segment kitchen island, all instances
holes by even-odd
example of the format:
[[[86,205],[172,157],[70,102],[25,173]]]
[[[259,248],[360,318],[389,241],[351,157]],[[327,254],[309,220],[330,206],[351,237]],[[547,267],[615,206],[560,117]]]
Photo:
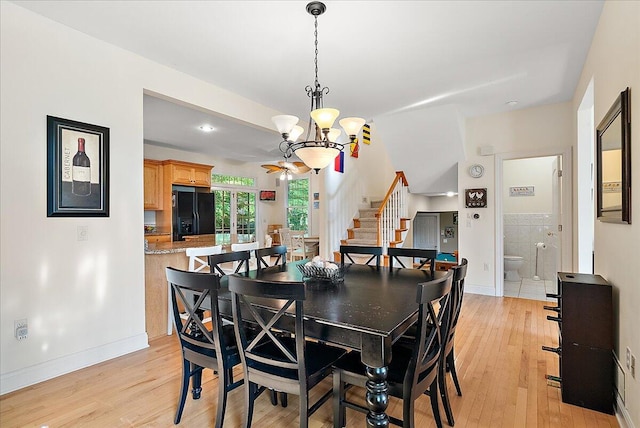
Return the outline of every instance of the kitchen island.
[[[158,242],[145,245],[145,314],[146,330],[149,341],[164,335],[171,334],[171,329],[169,313],[169,300],[168,285],[166,279],[165,268],[170,266],[179,269],[188,270],[188,258],[185,253],[187,248],[214,246],[216,240],[212,237],[208,239],[200,239],[192,241]]]

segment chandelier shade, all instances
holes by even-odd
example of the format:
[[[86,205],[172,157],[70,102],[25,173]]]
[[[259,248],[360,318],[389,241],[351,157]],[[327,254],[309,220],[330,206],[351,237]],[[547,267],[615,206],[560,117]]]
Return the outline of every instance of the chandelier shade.
[[[298,117],[290,115],[279,115],[272,117],[272,121],[275,125],[279,133],[283,134],[290,134],[294,126],[298,123],[299,119]]]
[[[315,68],[315,83],[304,88],[311,101],[311,107],[309,121],[307,130],[306,141],[296,142],[304,131],[302,127],[297,125],[299,117],[291,115],[280,115],[272,117],[272,120],[283,139],[280,143],[279,148],[286,161],[295,154],[304,164],[313,169],[318,173],[320,169],[327,167],[344,148],[343,144],[336,142],[341,133],[340,129],[332,128],[340,113],[336,108],[325,108],[323,102],[323,95],[329,93],[329,88],[321,86],[318,80],[318,17],[326,11],[326,6],[320,1],[311,1],[306,8],[307,12],[314,17],[315,56],[314,60]],[[356,141],[357,135],[364,124],[366,119],[351,117],[339,121],[352,142]]]
[[[355,136],[359,133],[366,121],[364,119],[356,117],[347,117],[349,118],[344,118],[339,121],[339,123],[343,128],[348,136]]]
[[[339,110],[331,108],[319,108],[311,111],[310,115],[314,120],[318,127],[323,130],[331,128],[339,115]]]
[[[295,151],[296,155],[309,167],[315,170],[319,170],[328,166],[335,158],[339,154],[341,150],[336,147],[325,147],[323,144],[318,146],[307,146],[299,148]]]

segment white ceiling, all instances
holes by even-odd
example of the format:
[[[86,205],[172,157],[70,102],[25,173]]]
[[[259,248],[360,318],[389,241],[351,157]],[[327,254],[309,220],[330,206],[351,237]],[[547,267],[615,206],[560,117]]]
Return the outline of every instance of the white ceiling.
[[[576,1],[326,1],[327,12],[318,18],[319,82],[330,89],[324,104],[341,109],[341,116],[360,116],[374,122],[381,137],[395,148],[391,156],[395,169],[404,169],[415,193],[431,194],[451,189],[452,167],[464,156],[464,118],[571,100],[604,2],[598,0]],[[305,11],[306,1],[29,1],[15,1],[15,3],[90,35],[239,94],[288,114],[296,114],[306,123],[310,103],[303,89],[314,82],[313,18]],[[198,152],[216,151],[215,156],[248,161],[277,161],[278,134],[227,121],[210,113],[145,96],[145,140]],[[424,156],[414,174],[410,153],[434,151],[448,154],[444,157]],[[220,130],[203,135],[193,127],[207,121]],[[519,102],[515,107],[505,104],[513,99]]]

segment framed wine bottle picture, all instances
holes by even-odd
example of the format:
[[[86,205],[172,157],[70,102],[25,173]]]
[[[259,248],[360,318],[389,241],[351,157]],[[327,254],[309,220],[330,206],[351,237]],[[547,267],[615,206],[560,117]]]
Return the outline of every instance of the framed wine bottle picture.
[[[47,116],[47,217],[54,217],[109,217],[109,128],[51,116]]]

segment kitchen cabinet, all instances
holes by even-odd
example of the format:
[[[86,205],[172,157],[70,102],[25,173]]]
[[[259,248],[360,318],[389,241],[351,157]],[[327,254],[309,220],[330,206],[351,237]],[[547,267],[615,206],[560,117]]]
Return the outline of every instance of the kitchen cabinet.
[[[167,234],[145,234],[145,238],[149,244],[150,243],[171,242],[171,236],[168,232]]]
[[[162,192],[163,175],[162,162],[160,161],[144,159],[144,210],[159,210],[163,209]]]
[[[159,231],[173,231],[173,203],[172,196],[173,185],[183,185],[191,187],[205,188],[209,191],[211,184],[211,171],[214,166],[174,160],[162,160],[163,180],[161,190],[162,209],[156,212],[156,225]]]
[[[165,175],[170,177],[171,184],[178,184],[199,187],[211,187],[211,170],[213,167],[209,165],[198,164],[172,160],[168,160],[164,161],[165,171]]]

